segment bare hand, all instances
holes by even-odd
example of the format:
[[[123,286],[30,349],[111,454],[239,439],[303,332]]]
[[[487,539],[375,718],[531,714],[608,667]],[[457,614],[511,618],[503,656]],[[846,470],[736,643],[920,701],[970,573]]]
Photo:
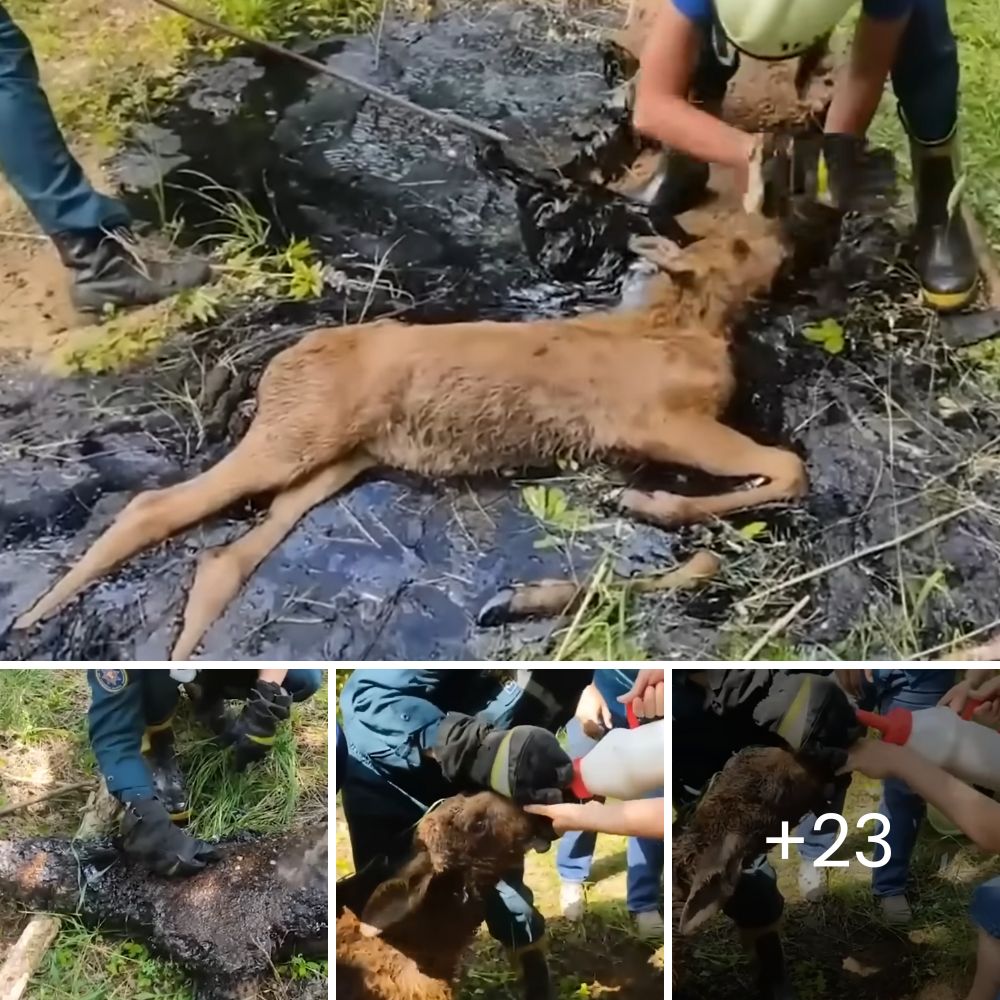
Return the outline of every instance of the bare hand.
[[[1000,696],[991,701],[985,701],[972,714],[972,721],[994,729],[1000,728]],[[977,692],[973,692],[973,697],[979,697]]]
[[[968,680],[963,680],[953,686],[940,700],[938,704],[951,709],[957,714],[961,715],[971,694],[972,688],[972,682]]]
[[[593,739],[600,738],[601,730],[608,731],[613,728],[613,720],[607,704],[595,685],[592,683],[585,688],[580,697],[574,717],[580,722],[585,734]]]
[[[882,779],[893,776],[893,765],[899,748],[880,740],[862,739],[853,745],[848,751],[847,765],[841,773],[857,771],[872,778]]]
[[[581,804],[570,803],[551,805],[527,805],[523,807],[526,812],[547,817],[551,820],[557,837],[569,831],[588,830],[600,830],[600,821],[605,809],[605,804],[594,801],[589,801]]]
[[[874,678],[873,670],[844,669],[834,671],[837,680],[842,689],[853,698],[859,699],[865,682],[872,683]]]
[[[625,694],[618,697],[617,701],[622,704],[631,704],[635,715],[640,718],[662,718],[665,712],[664,685],[664,669],[644,669],[639,671],[631,690]]]

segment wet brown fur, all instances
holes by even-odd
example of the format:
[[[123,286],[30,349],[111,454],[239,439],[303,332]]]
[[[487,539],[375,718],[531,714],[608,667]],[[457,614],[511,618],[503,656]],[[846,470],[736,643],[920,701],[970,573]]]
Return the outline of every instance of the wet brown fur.
[[[637,516],[666,526],[694,522],[764,503],[801,497],[807,487],[803,463],[790,452],[760,445],[718,422],[735,387],[728,349],[730,320],[749,297],[768,289],[784,256],[779,236],[764,220],[730,216],[710,235],[682,251],[663,241],[646,241],[638,249],[663,269],[649,281],[645,307],[630,310],[518,323],[480,322],[409,326],[392,320],[316,330],[272,359],[259,382],[257,415],[242,441],[214,467],[182,484],[137,495],[73,568],[14,625],[23,629],[56,611],[86,585],[127,558],[251,494],[275,493],[268,515],[234,543],[202,554],[173,656],[185,658],[259,564],[306,512],[375,466],[390,466],[434,477],[540,465],[559,457],[619,456],[690,466],[721,476],[765,478],[767,484],[704,498],[626,491],[622,507]]]
[[[352,1000],[450,1000],[463,956],[485,915],[485,896],[505,873],[521,862],[538,831],[538,823],[507,799],[488,791],[474,795],[451,797],[421,820],[415,833],[412,857],[396,876],[382,883],[364,906],[361,919],[346,908],[336,920],[336,995]]]
[[[696,807],[692,817],[673,839],[673,888],[675,924],[681,934],[691,933],[722,907],[732,895],[745,863],[770,849],[765,838],[782,834],[782,821],[793,824],[811,812],[822,808],[826,778],[788,751],[776,747],[746,748],[731,757]]]

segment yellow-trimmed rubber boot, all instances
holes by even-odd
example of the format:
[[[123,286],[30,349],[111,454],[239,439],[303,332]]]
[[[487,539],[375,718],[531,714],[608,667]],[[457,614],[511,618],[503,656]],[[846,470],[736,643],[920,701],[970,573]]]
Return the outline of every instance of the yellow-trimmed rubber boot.
[[[910,143],[916,210],[916,267],[925,304],[941,312],[950,312],[967,306],[975,295],[978,278],[978,263],[969,232],[962,213],[956,186],[960,173],[957,167],[957,141],[954,136],[940,143],[926,145],[911,137]]]
[[[190,802],[185,780],[176,751],[171,717],[164,722],[147,727],[143,735],[142,752],[150,769],[155,796],[163,804],[174,823],[182,825],[188,822],[191,817]]]

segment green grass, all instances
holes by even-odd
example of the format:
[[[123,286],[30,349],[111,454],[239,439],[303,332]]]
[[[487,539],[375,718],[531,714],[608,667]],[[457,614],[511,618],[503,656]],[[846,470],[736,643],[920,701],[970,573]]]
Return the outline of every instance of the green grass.
[[[269,759],[238,776],[231,771],[228,753],[215,745],[191,721],[183,699],[174,725],[193,804],[192,832],[207,838],[222,838],[242,830],[277,831],[309,819],[318,819],[327,809],[328,692],[326,684],[314,698],[293,710],[293,725],[282,727]],[[87,686],[83,670],[53,670],[39,668],[0,671],[0,731],[5,735],[0,754],[0,806],[5,793],[13,802],[44,790],[44,786],[85,779],[95,775],[95,763],[86,737]],[[189,981],[182,971],[149,955],[142,943],[104,937],[68,919],[29,990],[26,1000],[191,1000]],[[79,792],[0,820],[0,838],[44,834],[71,836],[76,830],[86,794]],[[6,945],[15,939],[25,919],[12,906],[0,904],[0,961]],[[285,977],[325,975],[325,963],[310,962],[298,957],[278,970]],[[40,786],[3,781],[9,774],[38,781]]]
[[[925,823],[911,864],[913,924],[901,930],[887,928],[870,891],[870,871],[853,860],[848,868],[832,868],[827,897],[819,903],[805,903],[798,889],[798,857],[794,847],[784,862],[776,849],[770,854],[786,904],[784,930],[793,977],[803,1000],[955,1000],[964,998],[971,975],[975,937],[966,912],[974,885],[1000,873],[1000,859],[984,855],[961,838],[940,837]],[[742,1000],[752,980],[752,967],[739,946],[730,921],[717,916],[688,942],[684,950],[682,979],[677,992],[679,1000],[710,996],[715,1000]],[[853,831],[834,857],[839,860],[852,859],[858,849],[871,858],[873,849],[864,840],[876,827],[858,831],[852,827],[860,816],[877,808],[881,784],[855,775],[843,813]],[[850,972],[851,968],[863,968],[865,975]]]

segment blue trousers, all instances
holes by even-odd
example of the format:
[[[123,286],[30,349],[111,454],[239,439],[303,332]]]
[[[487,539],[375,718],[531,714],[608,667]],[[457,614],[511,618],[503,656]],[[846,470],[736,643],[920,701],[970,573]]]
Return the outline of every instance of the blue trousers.
[[[1000,876],[978,885],[973,893],[970,909],[970,914],[975,924],[980,927],[993,937],[1000,938]]]
[[[180,696],[178,683],[170,677],[169,669],[88,669],[87,677],[91,692],[88,722],[90,740],[99,768],[111,793],[122,800],[152,797],[153,791],[148,767],[142,753],[142,740],[145,729],[165,723],[174,713]],[[283,685],[296,701],[302,701],[314,694],[322,684],[323,671],[318,669],[291,669]],[[244,689],[253,682],[256,671],[226,671],[244,681]]]
[[[661,883],[664,861],[664,841],[658,839],[629,837],[626,846],[627,874],[627,905],[630,912],[635,913],[658,910],[661,903]],[[589,875],[596,843],[597,834],[589,831],[575,831],[564,834],[560,840],[556,861],[560,879],[569,882],[584,882]],[[574,717],[567,725],[567,753],[574,759],[587,753],[597,743],[585,735],[578,721]],[[662,789],[649,794],[650,799],[662,797]],[[628,725],[622,717],[622,727]]]
[[[348,751],[343,769],[338,762],[337,778],[341,785],[342,803],[350,837],[355,868],[359,872],[370,865],[392,869],[410,856],[413,828],[432,802],[427,801],[422,789],[404,773],[394,770],[391,780],[360,759],[361,755],[352,743],[349,726],[340,732],[339,739],[346,743]],[[523,865],[508,873],[486,897],[486,924],[493,938],[509,949],[517,949],[539,941],[545,933],[545,920],[533,904],[533,894],[523,881]]]
[[[910,860],[926,810],[925,802],[899,779],[887,779],[883,784],[883,794],[877,810],[889,820],[890,830],[886,838],[891,854],[889,863],[872,871],[873,894],[880,897],[900,895],[905,892]],[[955,682],[955,670],[920,670],[880,669],[875,672],[874,684],[865,686],[860,702],[884,714],[894,707],[916,710],[933,707]],[[837,828],[831,823],[820,833],[812,832],[814,817],[805,817],[797,834],[806,838],[806,843],[799,845],[800,857],[807,861],[813,861],[831,845],[837,835]],[[840,801],[832,811],[842,811],[844,801]]]
[[[959,66],[956,41],[949,22],[946,0],[915,0],[891,75],[900,113],[911,135],[923,143],[935,143],[949,138],[957,122],[959,78]],[[694,81],[693,94],[696,99],[709,102],[720,99],[738,66],[738,53],[717,39],[710,25],[706,25],[703,34],[703,46]]]
[[[37,65],[29,40],[0,3],[0,171],[25,203],[42,230],[51,235],[67,231],[120,227],[130,225],[129,213],[121,203],[96,192],[84,175],[82,169],[67,147],[39,81]]]

